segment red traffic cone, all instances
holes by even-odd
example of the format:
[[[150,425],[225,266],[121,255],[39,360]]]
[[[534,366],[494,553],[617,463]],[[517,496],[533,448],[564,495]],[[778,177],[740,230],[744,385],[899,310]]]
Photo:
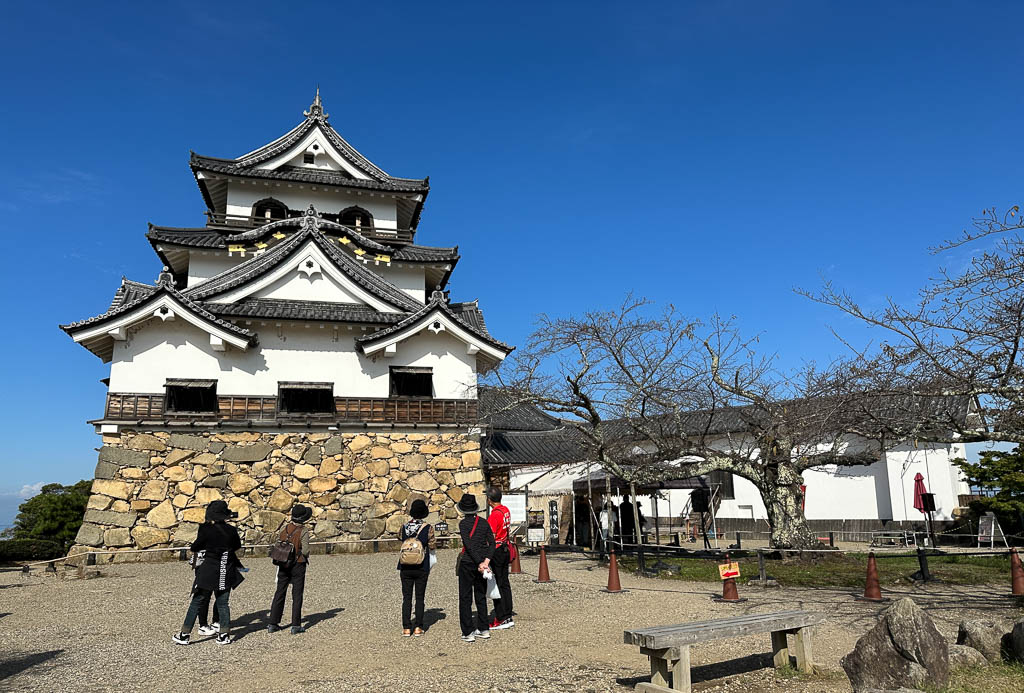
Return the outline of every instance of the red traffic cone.
[[[510,564],[510,574],[517,575],[522,573],[520,562],[520,551],[516,540],[514,537],[512,543],[512,548],[514,552],[514,556]]]
[[[735,578],[731,577],[723,580],[723,591],[721,596],[713,596],[715,602],[725,602],[734,603],[748,601],[744,598],[739,598]],[[731,563],[730,555],[727,553],[725,557],[726,563]]]
[[[546,556],[546,551],[544,546],[540,546],[540,561],[538,574],[538,578],[533,582],[540,583],[546,583],[555,582],[550,578],[549,574]]]
[[[880,587],[875,556],[873,552],[869,552],[865,584],[865,588],[863,596],[857,596],[856,600],[860,601],[877,602],[883,602],[889,600],[882,597]]]
[[[616,554],[613,547],[610,552],[609,573],[607,587],[601,591],[608,593],[621,593],[626,591],[621,588]]]
[[[1012,549],[1010,554],[1011,572],[1012,596],[1024,596],[1024,567],[1016,549]]]

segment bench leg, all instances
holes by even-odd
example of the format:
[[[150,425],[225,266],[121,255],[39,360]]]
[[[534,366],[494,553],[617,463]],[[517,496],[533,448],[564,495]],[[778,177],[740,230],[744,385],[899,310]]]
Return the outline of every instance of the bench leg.
[[[669,661],[665,659],[652,656],[650,657],[651,675],[651,683],[655,685],[667,688],[669,685]]]
[[[799,671],[809,674],[813,673],[813,653],[811,640],[813,629],[812,627],[803,627],[795,631],[795,654],[797,662],[797,667]]]
[[[672,674],[673,682],[672,689],[676,691],[680,691],[684,693],[691,693],[690,662],[690,646],[679,646],[679,659],[674,662],[672,668]]]
[[[783,668],[789,665],[789,652],[787,639],[787,635],[785,631],[772,631],[771,637],[773,656],[773,664],[775,668]]]

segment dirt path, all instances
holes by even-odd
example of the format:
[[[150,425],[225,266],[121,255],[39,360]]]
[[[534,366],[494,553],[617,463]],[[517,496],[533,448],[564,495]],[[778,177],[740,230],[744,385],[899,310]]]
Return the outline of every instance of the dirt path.
[[[418,639],[400,638],[400,592],[393,555],[314,556],[307,581],[306,609],[310,622],[306,635],[266,634],[265,624],[275,573],[268,559],[247,559],[251,572],[231,601],[237,643],[221,648],[194,633],[193,645],[181,648],[169,640],[183,619],[191,576],[185,563],[119,565],[103,567],[103,578],[71,581],[38,573],[0,573],[0,690],[76,691],[181,690],[276,691],[627,691],[649,674],[646,658],[622,642],[622,629],[796,608],[826,612],[830,617],[815,636],[815,659],[827,673],[812,679],[778,679],[770,666],[768,634],[695,646],[692,654],[695,691],[850,691],[838,663],[883,607],[853,601],[845,589],[742,589],[749,601],[736,605],[716,604],[709,599],[714,585],[621,576],[628,594],[603,595],[606,572],[585,559],[557,557],[549,561],[554,584],[536,585],[528,575],[513,577],[517,626],[494,634],[491,640],[468,645],[459,640],[453,552],[443,551],[427,590],[428,634]],[[888,592],[890,597],[911,596],[930,613],[945,636],[954,637],[960,618],[985,616],[1010,625],[1013,616],[1004,586],[961,588],[942,585]],[[536,574],[537,560],[526,556],[523,571]]]

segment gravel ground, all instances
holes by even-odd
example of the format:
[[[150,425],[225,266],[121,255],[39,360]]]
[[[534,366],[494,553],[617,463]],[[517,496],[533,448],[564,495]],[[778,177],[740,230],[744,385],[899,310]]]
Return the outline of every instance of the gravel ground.
[[[191,576],[185,563],[104,565],[101,578],[82,580],[40,573],[0,572],[0,690],[65,691],[181,690],[276,691],[626,691],[649,676],[647,660],[633,647],[622,644],[622,629],[797,608],[826,612],[829,618],[814,637],[815,660],[825,672],[816,677],[777,678],[770,666],[768,634],[697,645],[692,652],[695,691],[850,691],[838,663],[884,606],[855,602],[844,589],[740,589],[747,602],[731,605],[711,602],[711,585],[621,576],[625,594],[602,594],[607,572],[586,559],[559,556],[548,559],[554,584],[534,584],[538,559],[524,556],[522,576],[513,576],[517,626],[471,645],[460,642],[452,551],[443,551],[427,590],[428,632],[423,638],[400,638],[400,590],[394,554],[313,556],[306,584],[307,634],[265,633],[265,620],[273,587],[274,569],[267,558],[247,558],[251,573],[231,598],[235,643],[223,648],[196,634],[190,647],[177,646],[169,640],[184,616]],[[995,618],[1009,627],[1013,618],[1007,585],[965,588],[936,585],[887,592],[891,597],[912,596],[928,610],[945,636],[954,638],[960,618]]]

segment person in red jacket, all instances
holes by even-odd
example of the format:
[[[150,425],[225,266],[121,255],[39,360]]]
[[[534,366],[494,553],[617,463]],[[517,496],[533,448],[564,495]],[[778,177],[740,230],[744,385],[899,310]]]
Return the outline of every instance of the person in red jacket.
[[[513,603],[509,577],[509,572],[512,554],[516,550],[510,532],[510,511],[505,505],[501,504],[502,490],[494,486],[487,488],[486,495],[489,508],[488,522],[494,535],[495,549],[490,565],[494,574],[501,599],[494,599],[494,617],[490,626],[490,630],[499,630],[513,627]]]

